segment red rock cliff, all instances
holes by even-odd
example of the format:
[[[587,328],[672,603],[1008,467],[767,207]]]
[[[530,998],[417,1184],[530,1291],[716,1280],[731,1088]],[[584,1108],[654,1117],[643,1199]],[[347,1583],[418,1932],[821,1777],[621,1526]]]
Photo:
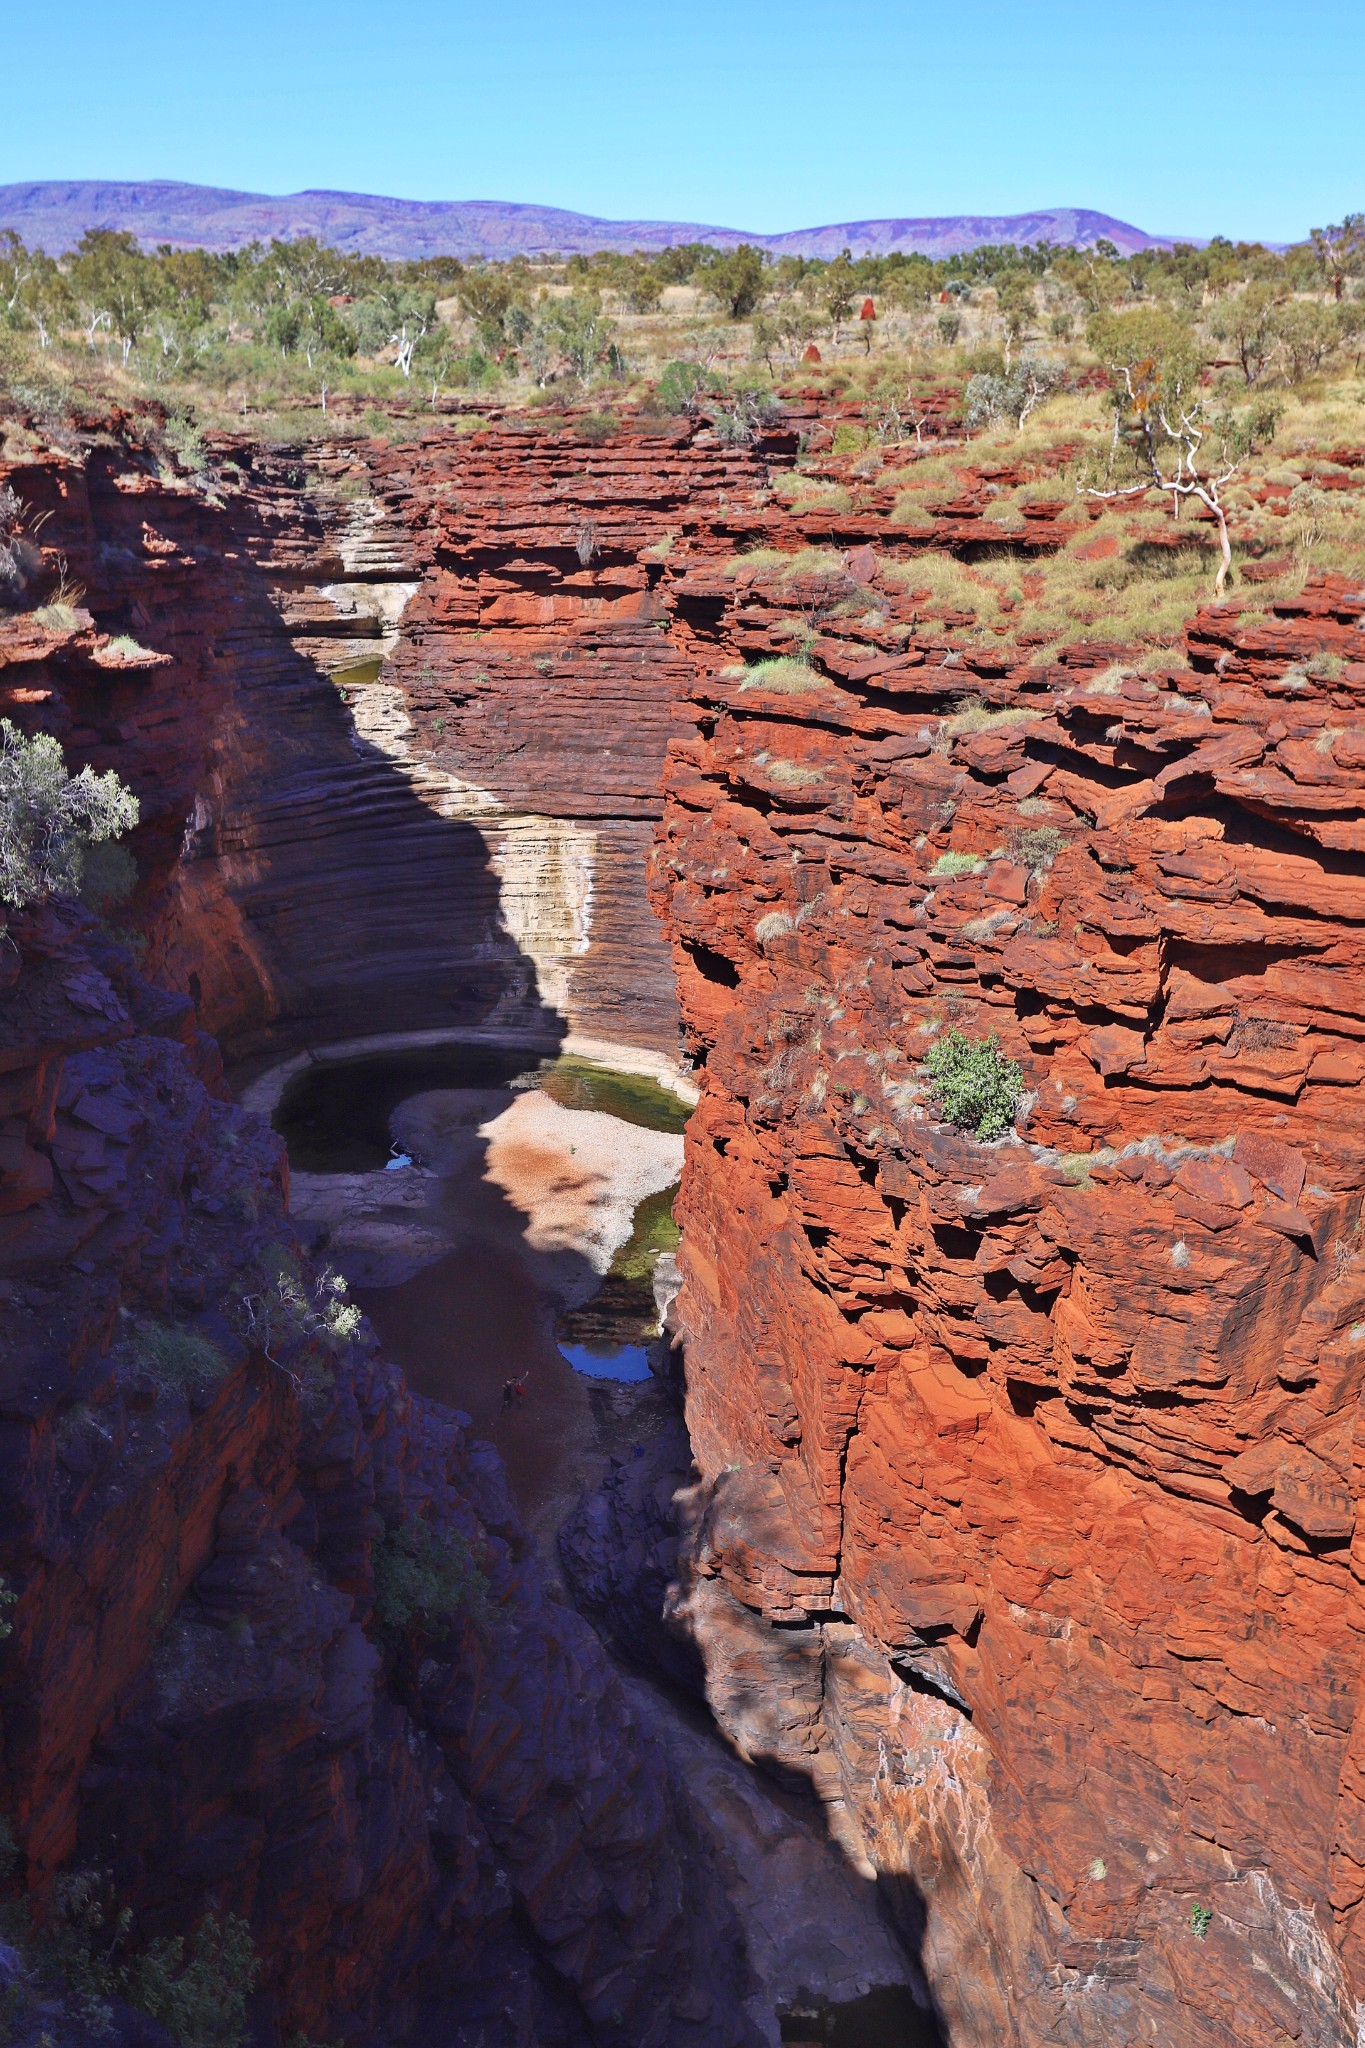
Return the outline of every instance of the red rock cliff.
[[[672,747],[654,886],[705,1091],[689,1130],[682,1213],[689,1428],[710,1498],[689,1603],[717,1713],[747,1749],[812,1778],[839,1829],[914,1927],[957,2043],[1350,2043],[1365,1982],[1357,1413],[1365,1351],[1362,789],[1365,785],[1365,591],[1329,577],[1245,628],[1225,609],[1192,620],[1183,661],[1139,672],[1081,647],[1045,664],[916,621],[913,576],[884,573],[907,542],[891,527],[796,591],[772,571],[680,573],[673,601],[707,678],[693,690],[693,734]],[[936,1031],[996,1032],[1028,1088],[1016,1135],[983,1144],[938,1120],[921,1060]],[[725,663],[782,650],[799,603],[814,669],[770,688]]]

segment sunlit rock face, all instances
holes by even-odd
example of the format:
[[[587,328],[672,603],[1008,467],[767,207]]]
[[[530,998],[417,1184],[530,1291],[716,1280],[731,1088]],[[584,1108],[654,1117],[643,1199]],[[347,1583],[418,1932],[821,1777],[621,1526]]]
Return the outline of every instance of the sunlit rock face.
[[[687,1612],[705,1654],[712,1705],[746,1750],[807,1776],[924,1938],[926,1964],[958,2041],[1353,2041],[1360,1869],[1355,1413],[1364,1354],[1361,810],[1364,592],[1328,577],[1259,625],[1204,611],[1169,664],[1140,674],[1085,655],[1040,666],[1005,648],[877,650],[858,623],[828,625],[811,676],[778,692],[727,668],[781,617],[781,593],[730,595],[714,622],[691,734],[672,750],[654,886],[705,1087],[687,1138],[680,1317],[688,1332],[688,1422],[705,1489]],[[1016,1132],[985,1144],[940,1120],[922,1057],[951,1028],[998,1041],[1023,1072]],[[903,599],[871,549],[857,571],[864,602],[887,623]]]

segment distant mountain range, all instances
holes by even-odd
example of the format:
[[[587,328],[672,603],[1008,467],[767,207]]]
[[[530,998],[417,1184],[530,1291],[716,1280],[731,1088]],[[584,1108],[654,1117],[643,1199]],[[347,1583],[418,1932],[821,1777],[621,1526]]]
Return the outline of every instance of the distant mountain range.
[[[0,187],[0,229],[14,228],[28,244],[56,254],[70,248],[89,227],[131,230],[141,242],[224,251],[251,241],[312,236],[347,252],[411,259],[437,255],[498,258],[611,250],[655,250],[691,240],[729,248],[746,241],[774,253],[834,257],[846,246],[855,254],[903,252],[943,257],[987,243],[1016,245],[1044,240],[1085,248],[1106,237],[1124,254],[1171,243],[1095,210],[1062,207],[1015,215],[894,218],[840,223],[770,235],[694,223],[608,220],[555,208],[495,201],[423,202],[327,191],[307,191],[282,198],[169,181],[91,181],[41,181]]]

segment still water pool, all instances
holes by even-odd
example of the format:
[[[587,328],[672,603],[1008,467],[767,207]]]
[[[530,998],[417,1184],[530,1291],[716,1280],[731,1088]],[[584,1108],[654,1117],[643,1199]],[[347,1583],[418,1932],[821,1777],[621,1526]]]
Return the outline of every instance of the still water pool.
[[[780,2015],[781,2040],[795,2048],[861,2048],[946,2048],[945,2037],[935,2017],[917,2005],[907,1987],[893,1986],[874,1989],[861,1998],[840,2005],[818,2000]]]
[[[559,1350],[573,1368],[589,1377],[627,1382],[648,1380],[652,1371],[649,1353],[643,1346],[627,1344],[610,1349],[595,1349],[583,1345],[568,1343],[560,1340]]]
[[[398,1351],[413,1383],[468,1408],[483,1409],[474,1387],[486,1379],[499,1397],[506,1379],[520,1377],[549,1351],[582,1376],[604,1382],[645,1382],[651,1375],[649,1343],[658,1328],[652,1278],[658,1257],[679,1242],[672,1211],[677,1185],[645,1197],[635,1210],[631,1234],[589,1299],[558,1312],[542,1298],[531,1263],[516,1256],[516,1217],[500,1214],[498,1198],[464,1177],[445,1181],[443,1201],[458,1206],[465,1247],[435,1269],[392,1288],[364,1290],[368,1310]],[[651,1077],[608,1069],[574,1056],[538,1060],[524,1049],[455,1042],[316,1063],[292,1078],[273,1116],[297,1173],[358,1174],[425,1164],[397,1146],[391,1125],[400,1105],[429,1091],[479,1091],[479,1120],[488,1120],[527,1090],[538,1090],[565,1109],[597,1112],[643,1129],[680,1135],[691,1107]]]
[[[412,1096],[439,1089],[506,1089],[510,1095],[534,1087],[568,1109],[596,1110],[649,1130],[679,1133],[685,1128],[691,1106],[649,1076],[617,1072],[575,1057],[537,1060],[523,1049],[454,1042],[446,1046],[389,1051],[342,1061],[319,1061],[300,1072],[287,1084],[274,1115],[274,1126],[285,1139],[293,1169],[313,1173],[356,1173],[387,1167],[394,1153],[389,1120],[400,1104]]]

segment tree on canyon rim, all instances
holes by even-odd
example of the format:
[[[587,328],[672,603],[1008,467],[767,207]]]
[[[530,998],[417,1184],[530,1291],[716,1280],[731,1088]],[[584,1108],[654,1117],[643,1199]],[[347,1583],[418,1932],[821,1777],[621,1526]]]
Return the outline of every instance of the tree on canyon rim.
[[[1347,279],[1365,267],[1365,214],[1357,212],[1347,215],[1342,223],[1311,229],[1311,242],[1334,300],[1340,302],[1343,297]]]
[[[749,244],[742,244],[706,263],[701,273],[701,279],[707,292],[732,320],[746,319],[760,304],[765,282],[765,267],[763,253]]]
[[[1175,516],[1188,497],[1202,503],[1216,524],[1221,558],[1215,581],[1215,598],[1222,598],[1232,565],[1225,493],[1258,435],[1259,420],[1254,413],[1235,414],[1226,405],[1213,413],[1202,385],[1203,364],[1189,328],[1165,314],[1141,312],[1104,317],[1092,323],[1090,339],[1114,378],[1112,436],[1106,457],[1077,482],[1078,494],[1104,500],[1139,497],[1152,489],[1171,496]]]

